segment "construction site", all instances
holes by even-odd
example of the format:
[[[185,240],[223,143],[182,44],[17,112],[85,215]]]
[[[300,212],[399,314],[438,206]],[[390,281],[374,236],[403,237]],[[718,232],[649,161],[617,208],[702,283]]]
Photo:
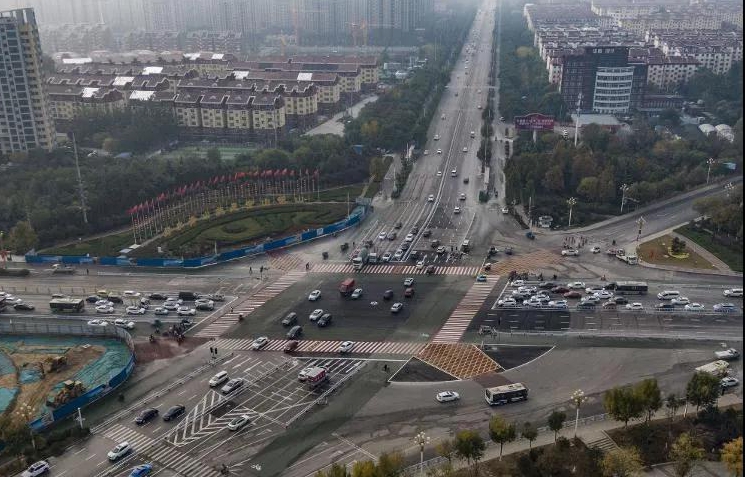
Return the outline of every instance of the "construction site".
[[[128,363],[131,353],[125,343],[115,339],[103,339],[69,336],[5,336],[0,338],[0,415],[9,415],[11,419],[20,423],[32,421],[58,408],[91,389],[107,383],[112,375],[121,371]]]

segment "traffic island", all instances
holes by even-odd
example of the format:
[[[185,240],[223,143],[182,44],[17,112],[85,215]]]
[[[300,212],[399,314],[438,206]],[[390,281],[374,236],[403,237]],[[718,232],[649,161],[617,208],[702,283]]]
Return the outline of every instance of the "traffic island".
[[[713,264],[697,253],[689,248],[688,248],[684,241],[681,247],[680,241],[675,241],[677,245],[673,246],[674,242],[675,237],[670,234],[666,234],[643,243],[637,247],[637,254],[640,260],[646,263],[659,266],[703,270],[718,270]]]

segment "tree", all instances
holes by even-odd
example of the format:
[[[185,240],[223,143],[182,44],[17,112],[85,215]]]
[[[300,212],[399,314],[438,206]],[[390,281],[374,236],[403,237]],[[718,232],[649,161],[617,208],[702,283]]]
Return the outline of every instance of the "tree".
[[[675,393],[670,393],[665,400],[665,404],[668,410],[668,414],[671,420],[672,421],[677,413],[678,409],[684,405],[685,405],[685,398],[678,398]]]
[[[639,451],[634,447],[619,447],[606,452],[603,458],[601,466],[605,477],[630,477],[642,471],[643,467],[642,460]]]
[[[378,472],[375,463],[369,460],[365,461],[359,461],[354,464],[352,468],[351,477],[378,477]]]
[[[500,445],[500,460],[502,459],[503,445],[506,443],[514,441],[517,435],[515,425],[506,421],[500,415],[496,414],[490,419],[489,426],[489,433],[491,440]]]
[[[556,193],[563,193],[565,185],[564,182],[564,173],[562,168],[558,165],[554,165],[547,170],[544,176],[542,183],[544,187],[549,190]]]
[[[557,439],[558,432],[562,429],[567,416],[565,412],[561,411],[553,411],[548,419],[548,423],[549,429],[553,431],[555,435],[555,443]]]
[[[733,477],[740,477],[743,473],[743,437],[739,437],[724,444],[721,453],[721,459]]]
[[[530,422],[526,422],[523,424],[523,428],[521,432],[521,436],[529,441],[529,448],[532,449],[532,442],[536,440],[538,435],[538,430]]]
[[[346,470],[346,467],[337,463],[333,463],[329,469],[326,473],[326,477],[348,477],[348,474]]]
[[[455,445],[452,439],[444,439],[439,442],[435,445],[435,450],[438,455],[447,459],[448,464],[452,465],[452,460],[455,455],[456,451]]]
[[[629,420],[640,417],[644,413],[643,403],[632,387],[619,387],[613,388],[605,393],[603,401],[606,410],[614,419],[624,422],[624,427],[627,427]]]
[[[591,201],[595,201],[598,197],[599,186],[600,180],[596,177],[583,177],[580,182],[577,188],[577,194]]]
[[[370,159],[370,175],[372,180],[378,182],[382,180],[386,171],[385,168],[385,162],[382,157],[376,156]]]
[[[483,457],[486,446],[484,441],[477,431],[473,430],[462,430],[455,435],[455,443],[456,455],[460,458],[466,460],[468,465],[472,467],[474,474],[478,474],[478,462]]]
[[[391,453],[383,453],[379,456],[377,466],[377,472],[376,477],[395,477],[401,474],[404,464],[403,456],[397,452]]]
[[[697,464],[697,462],[703,459],[705,454],[703,448],[695,441],[691,437],[688,433],[682,433],[672,446],[670,453],[670,458],[674,463],[674,472],[677,477],[688,477]]]
[[[37,234],[29,221],[19,221],[10,231],[9,238],[10,248],[17,253],[25,253],[35,248],[39,242]]]
[[[654,413],[662,407],[662,399],[660,390],[656,379],[652,378],[644,380],[636,386],[635,391],[646,414],[645,422],[649,423]]]
[[[101,148],[109,153],[113,153],[119,150],[120,144],[119,146],[119,141],[112,137],[106,137],[101,144]]]
[[[679,254],[684,253],[686,246],[687,246],[686,241],[682,240],[681,239],[677,237],[673,237],[671,245],[671,250],[673,254]]]
[[[686,389],[686,398],[688,402],[695,405],[697,411],[702,407],[706,407],[713,406],[716,402],[720,394],[720,379],[717,377],[708,373],[696,372],[688,383]]]
[[[219,162],[221,158],[221,153],[219,149],[215,147],[211,148],[209,148],[206,152],[206,159],[212,162]]]

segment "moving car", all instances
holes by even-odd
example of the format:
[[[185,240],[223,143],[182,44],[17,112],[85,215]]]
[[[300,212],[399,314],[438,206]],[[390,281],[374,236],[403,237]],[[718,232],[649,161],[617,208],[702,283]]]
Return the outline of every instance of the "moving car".
[[[460,399],[460,397],[458,393],[454,391],[443,391],[436,394],[436,400],[441,403],[456,401]]]
[[[721,312],[728,313],[735,312],[738,310],[737,309],[733,303],[718,303],[713,306],[713,310],[716,312]]]
[[[721,360],[734,360],[740,357],[740,352],[733,348],[731,348],[724,350],[714,352],[716,359]]]
[[[389,289],[384,292],[383,297],[384,300],[390,300],[392,299],[394,294],[393,292],[394,291]]]
[[[409,287],[410,288],[406,288],[404,292],[404,297],[409,298],[413,297],[415,293],[415,292],[413,288]]]
[[[440,136],[437,134],[435,134],[433,139],[436,141],[440,139]]]
[[[166,294],[157,292],[153,292],[148,295],[148,299],[149,298],[153,300],[164,300],[167,298]]]
[[[421,260],[416,263],[416,269],[419,270],[423,269],[425,264],[426,263],[422,260]]]
[[[211,311],[214,310],[214,302],[211,300],[199,300],[195,302],[195,308],[199,310]]]
[[[105,320],[93,319],[95,320],[89,320],[86,325],[93,326],[97,326],[104,327],[109,325],[109,322]]]
[[[614,296],[613,292],[611,292],[607,290],[600,290],[602,291],[595,292],[592,294],[600,299],[605,300],[609,299]]]
[[[644,310],[644,307],[642,303],[636,302],[632,302],[634,303],[629,303],[625,305],[625,309],[628,310],[635,311],[639,311]]]
[[[309,294],[308,299],[310,301],[317,301],[321,296],[321,291],[319,290],[314,290]]]
[[[465,201],[466,199],[466,195],[465,193],[461,193],[459,196],[459,200],[461,201]]]
[[[509,208],[507,206],[503,206],[501,209],[501,212],[504,214],[509,214]]]
[[[608,301],[604,303],[603,302],[602,308],[605,310],[616,310],[617,308],[617,304],[613,301]]]
[[[295,325],[287,332],[286,337],[286,338],[291,340],[295,339],[300,338],[303,332],[303,328],[299,325]]]
[[[487,276],[483,274],[479,274],[476,278],[476,281],[479,282],[486,282],[487,280]]]
[[[241,378],[235,378],[230,380],[221,388],[221,392],[224,394],[230,393],[244,385],[244,380]]]
[[[585,290],[587,294],[594,294],[605,290],[603,287],[599,285],[589,285]]]
[[[177,311],[177,315],[180,316],[195,316],[196,314],[196,309],[187,307],[179,307]]]
[[[169,314],[169,310],[163,307],[158,307],[154,309],[154,314],[157,315],[161,316],[165,316]]]
[[[464,151],[464,153],[468,152],[468,148],[464,146],[462,150],[463,153]]]
[[[572,299],[582,298],[582,293],[576,290],[572,290],[563,294],[564,299],[565,298]]]
[[[743,297],[743,288],[731,288],[733,289],[728,289],[723,291],[723,296],[728,297]]]
[[[243,427],[251,422],[249,415],[243,414],[230,421],[227,426],[230,431],[238,431]]]
[[[293,340],[288,342],[285,346],[283,350],[286,353],[290,353],[294,351],[298,348],[299,344],[299,341],[295,340]]]
[[[690,303],[690,302],[689,298],[680,296],[682,297],[673,298],[670,303],[673,305],[686,305]]]
[[[664,312],[671,312],[675,310],[675,306],[669,303],[659,303],[654,306],[655,311]]]
[[[142,307],[134,306],[130,306],[126,308],[126,313],[129,315],[143,315],[146,313],[146,309]]]
[[[435,198],[433,194],[430,194],[427,199],[428,202],[434,202],[434,200]]]
[[[226,371],[223,371],[219,372],[211,378],[210,379],[208,383],[210,387],[216,387],[222,384],[228,380],[229,378],[228,374]]]
[[[437,148],[439,149],[437,149],[437,154],[442,154],[442,149]],[[438,175],[441,175],[441,173],[438,173]]]
[[[408,277],[403,281],[403,285],[406,287],[411,287],[414,283],[414,278],[412,277]]]
[[[150,475],[153,470],[153,465],[148,463],[142,464],[135,467],[130,471],[129,477],[144,477]]]
[[[460,214],[461,210],[459,206],[456,206],[454,209],[453,213],[456,214]]]
[[[35,477],[43,475],[49,472],[51,466],[45,461],[39,461],[34,463],[22,472],[21,477]]]
[[[110,314],[114,312],[114,310],[113,306],[98,306],[94,309],[96,309],[96,313],[105,314]]]
[[[251,346],[253,350],[258,350],[262,348],[267,345],[269,341],[268,337],[264,336],[260,336],[253,341]]]
[[[132,321],[130,321],[120,318],[117,319],[115,319],[114,324],[115,326],[130,330],[134,329],[136,324]]]
[[[169,421],[174,420],[180,416],[185,413],[185,406],[178,404],[178,405],[171,406],[163,416],[163,421]]]
[[[142,425],[148,422],[156,417],[159,413],[158,409],[154,408],[147,408],[142,410],[139,415],[135,419],[135,423],[138,425]]]
[[[100,299],[102,300],[98,300],[95,302],[95,306],[113,306],[113,302],[110,301],[105,299]]]
[[[351,297],[353,299],[359,299],[363,294],[363,289],[361,288],[357,288],[352,292]]]
[[[391,308],[391,312],[395,314],[401,311],[403,307],[403,304],[399,302],[397,302],[393,304]]]
[[[355,344],[354,342],[350,341],[343,341],[345,342],[341,343],[338,349],[338,352],[342,354],[349,353],[354,348]]]
[[[431,275],[434,274],[435,270],[435,266],[433,265],[428,265],[426,269],[425,268],[425,272],[427,275]]]
[[[561,255],[564,256],[578,256],[579,254],[578,250],[574,249],[564,249],[566,250],[562,250]]]
[[[289,312],[281,321],[282,326],[289,326],[294,325],[297,321],[297,313],[293,312]]]
[[[684,306],[684,310],[686,311],[699,312],[704,310],[705,306],[702,304],[694,302],[695,303],[691,303]]]
[[[315,321],[319,319],[324,313],[325,312],[321,309],[315,309],[309,316],[310,321]]]
[[[123,442],[118,444],[115,448],[108,452],[107,456],[110,462],[115,462],[121,458],[129,454],[132,450],[132,448],[128,442]]]
[[[571,282],[567,285],[569,289],[573,290],[580,289],[585,289],[585,283],[580,281],[574,281],[576,282]]]
[[[599,246],[594,246],[591,248],[591,252],[594,254],[600,253],[601,250]]]
[[[331,323],[332,319],[332,315],[329,313],[325,313],[318,319],[317,324],[318,327],[325,327],[329,325]]]
[[[570,289],[564,286],[556,286],[552,288],[549,290],[553,293],[561,294],[566,293],[570,291]]]

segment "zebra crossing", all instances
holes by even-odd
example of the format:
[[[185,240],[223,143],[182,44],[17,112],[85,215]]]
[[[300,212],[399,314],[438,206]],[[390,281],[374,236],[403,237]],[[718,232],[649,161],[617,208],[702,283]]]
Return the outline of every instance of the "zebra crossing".
[[[157,441],[134,430],[117,423],[107,428],[103,435],[118,443],[128,442],[137,453],[143,455],[167,468],[174,470],[184,477],[220,477],[218,472],[183,453],[171,447],[163,445]]]
[[[272,269],[283,270],[287,271],[301,268],[304,264],[302,258],[296,254],[287,252],[285,249],[280,251],[276,251],[268,252],[267,254],[269,258],[269,264]]]
[[[213,338],[219,336],[238,323],[238,316],[241,314],[245,317],[279,294],[305,276],[306,271],[290,271],[274,282],[268,285],[226,313],[221,316],[213,322],[197,332],[194,336],[204,338]]]
[[[414,265],[372,264],[365,265],[361,271],[355,271],[352,263],[317,263],[310,265],[310,272],[319,273],[356,273],[389,274],[422,275],[427,272],[424,268],[419,269]],[[472,276],[478,275],[480,266],[435,266],[434,275],[449,275]]]
[[[475,282],[459,303],[448,319],[431,341],[433,343],[457,343],[461,338],[471,322],[482,306],[484,302],[495,286],[498,280],[499,276],[488,276],[486,282]]]
[[[426,343],[408,342],[356,342],[355,346],[349,354],[391,354],[416,355],[425,347]],[[336,353],[342,341],[324,341],[300,340],[298,347],[295,352],[300,353],[305,352],[328,353]],[[210,346],[215,346],[219,348],[233,351],[238,350],[251,350],[253,340],[249,339],[219,339],[210,343]],[[268,344],[261,348],[262,351],[282,351],[289,340],[270,340]]]

